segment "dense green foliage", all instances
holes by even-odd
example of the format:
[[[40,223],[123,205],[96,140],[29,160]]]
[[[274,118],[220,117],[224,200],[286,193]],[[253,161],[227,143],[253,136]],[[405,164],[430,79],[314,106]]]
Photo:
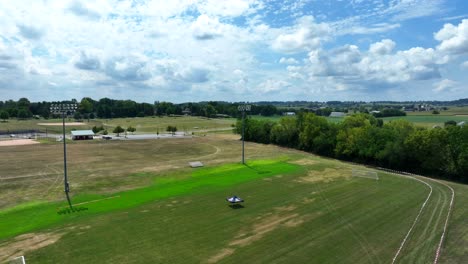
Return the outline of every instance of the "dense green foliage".
[[[357,114],[347,117],[340,123],[332,123],[323,118],[310,113],[297,115],[297,118],[284,118],[279,121],[246,119],[245,124],[245,140],[263,143],[271,143],[296,148],[326,156],[368,164],[432,175],[457,180],[468,181],[468,126],[457,126],[451,125],[444,128],[426,129],[417,127],[405,120],[396,120],[383,124],[379,119],[367,114]],[[241,132],[241,121],[239,120],[236,127],[237,134]]]
[[[9,116],[8,112],[4,111],[1,111],[0,114],[0,119],[3,119],[1,120],[5,121],[10,118],[9,117]]]
[[[84,97],[80,102],[75,99],[70,101],[54,102],[43,102],[31,103],[27,98],[22,98],[17,101],[12,100],[0,101],[0,111],[6,111],[10,117],[16,117],[22,119],[30,118],[34,115],[41,116],[48,119],[51,115],[49,109],[52,103],[76,103],[78,106],[77,112],[73,114],[75,119],[109,118],[157,116],[176,115],[190,115],[210,117],[216,117],[239,116],[240,114],[237,108],[241,103],[235,103],[211,101],[207,102],[174,104],[169,102],[163,102],[155,101],[154,104],[144,103],[140,103],[130,100],[116,100],[105,98],[96,101],[88,97]],[[265,105],[260,104],[256,105],[252,105],[251,114],[267,116],[282,114],[283,111],[270,104]]]
[[[120,125],[116,127],[115,127],[113,131],[113,133],[116,133],[118,137],[119,135],[119,134],[124,132],[125,131]]]

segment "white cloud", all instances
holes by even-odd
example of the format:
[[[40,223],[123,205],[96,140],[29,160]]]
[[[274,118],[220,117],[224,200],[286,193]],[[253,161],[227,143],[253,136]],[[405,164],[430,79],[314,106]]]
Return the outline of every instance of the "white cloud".
[[[468,61],[466,61],[462,63],[461,62],[460,67],[468,69]]]
[[[447,91],[453,91],[455,90],[458,83],[452,80],[446,79],[441,80],[441,81],[434,83],[433,87],[434,87],[433,91],[437,93]]]
[[[225,17],[235,17],[240,16],[253,11],[256,8],[260,7],[261,5],[259,1],[243,0],[227,0],[223,1],[217,0],[201,0],[197,6],[198,10],[203,14]]]
[[[200,15],[197,19],[192,25],[193,36],[197,39],[201,40],[205,40],[212,39],[218,37],[222,35],[221,25],[218,19],[216,18],[211,18],[206,15]]]
[[[457,27],[451,24],[445,24],[441,30],[434,34],[435,39],[441,42],[437,47],[438,50],[455,54],[459,54],[468,53],[468,19],[464,19]]]
[[[390,54],[393,50],[396,44],[395,43],[395,42],[389,39],[385,39],[381,41],[374,43],[370,45],[369,52],[372,53],[381,55]]]
[[[383,41],[371,44],[369,52],[361,52],[357,46],[351,45],[346,45],[330,51],[326,51],[320,50],[309,53],[309,63],[305,69],[310,76],[332,76],[343,79],[343,83],[360,83],[364,85],[371,83],[390,84],[397,84],[411,81],[435,79],[440,77],[439,66],[447,62],[440,57],[434,49],[412,48],[408,50],[400,51],[392,53],[394,42],[390,40]]]
[[[280,80],[269,79],[263,82],[258,85],[256,90],[260,91],[262,93],[271,93],[278,92],[282,91],[286,89],[286,91],[291,84],[287,82]]]
[[[398,24],[395,24],[382,23],[378,24],[374,24],[369,26],[364,26],[358,25],[344,28],[338,33],[342,35],[345,34],[370,34],[381,33],[396,29],[400,27],[402,25]]]
[[[288,32],[279,35],[274,41],[272,45],[273,49],[281,52],[288,53],[296,53],[318,49],[323,41],[329,39],[331,30],[328,24],[322,23],[316,23],[313,17],[307,16],[300,19],[297,25],[287,30]]]
[[[282,57],[279,61],[279,63],[284,64],[297,64],[299,63],[296,59],[292,58],[288,58]]]

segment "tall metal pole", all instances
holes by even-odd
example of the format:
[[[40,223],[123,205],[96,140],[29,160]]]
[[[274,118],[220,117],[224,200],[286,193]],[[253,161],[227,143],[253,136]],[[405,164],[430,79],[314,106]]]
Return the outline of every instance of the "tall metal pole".
[[[64,162],[64,189],[69,207],[73,210],[72,204],[71,201],[69,194],[70,189],[68,181],[67,170],[67,165],[66,144],[65,119],[65,116],[69,113],[73,113],[76,111],[77,105],[75,104],[53,104],[50,108],[50,112],[54,114],[61,114],[62,118],[62,138],[63,142]]]
[[[245,147],[244,149],[245,141],[245,113],[246,111],[250,111],[251,107],[250,105],[239,105],[238,108],[238,110],[242,112],[242,164],[245,164]]]
[[[242,114],[242,164],[245,164],[244,153],[245,153],[244,149],[244,145],[245,137],[244,139],[245,123],[245,111],[243,111]]]
[[[69,195],[69,185],[67,175],[67,165],[66,146],[66,142],[65,123],[65,112],[62,112],[63,130],[63,141],[64,159],[64,188],[66,196],[70,209],[73,209]]]

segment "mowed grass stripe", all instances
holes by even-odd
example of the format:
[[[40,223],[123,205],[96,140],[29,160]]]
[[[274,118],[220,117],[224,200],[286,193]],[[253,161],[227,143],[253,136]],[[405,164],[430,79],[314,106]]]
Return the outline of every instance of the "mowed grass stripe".
[[[23,233],[46,227],[50,225],[96,214],[122,209],[129,208],[154,200],[194,193],[201,193],[210,192],[217,189],[221,189],[244,182],[283,173],[290,173],[300,170],[300,166],[287,163],[283,161],[275,160],[250,161],[248,167],[240,164],[230,164],[214,168],[204,168],[196,170],[191,174],[183,174],[158,178],[154,184],[148,187],[118,193],[107,196],[91,195],[76,196],[74,201],[78,203],[118,195],[120,198],[103,200],[85,205],[90,210],[64,215],[57,214],[58,208],[65,205],[62,203],[54,203],[34,204],[27,207],[20,206],[15,209],[0,211],[0,216],[3,220],[0,224],[0,238],[6,238]]]
[[[403,263],[432,263],[435,257],[437,246],[443,231],[443,226],[447,215],[450,198],[447,193],[448,189],[444,186],[435,182],[428,182],[434,189],[433,195],[429,201],[426,209],[423,213],[419,222],[413,231],[413,235],[411,236],[400,257],[399,261]]]
[[[389,263],[427,194],[427,187],[410,179],[384,175],[379,180],[339,178],[331,182],[305,183],[297,180],[304,176],[299,172],[280,177],[258,178],[221,189],[214,189],[210,192],[196,192],[150,203],[123,211],[106,214],[73,222],[74,226],[90,226],[87,230],[67,234],[56,243],[27,256],[32,263],[55,263],[59,261],[70,263],[110,262],[115,263],[204,263],[223,252],[231,253],[219,258],[219,263],[243,263],[247,262],[273,263]],[[229,193],[238,194],[246,200],[244,209],[233,210],[226,205],[224,198]],[[356,239],[363,240],[368,252],[373,252],[370,257]],[[350,225],[355,232],[349,232]],[[244,243],[237,242],[245,238]]]

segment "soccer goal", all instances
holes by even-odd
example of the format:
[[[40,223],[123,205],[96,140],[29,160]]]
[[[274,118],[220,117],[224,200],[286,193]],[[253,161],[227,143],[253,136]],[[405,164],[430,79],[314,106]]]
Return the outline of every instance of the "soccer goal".
[[[26,264],[24,256],[19,256],[21,257],[17,257],[13,259],[8,262],[10,264]]]
[[[378,172],[366,170],[361,170],[353,169],[352,172],[352,176],[355,177],[369,178],[372,179],[379,180],[379,177],[377,173]]]

